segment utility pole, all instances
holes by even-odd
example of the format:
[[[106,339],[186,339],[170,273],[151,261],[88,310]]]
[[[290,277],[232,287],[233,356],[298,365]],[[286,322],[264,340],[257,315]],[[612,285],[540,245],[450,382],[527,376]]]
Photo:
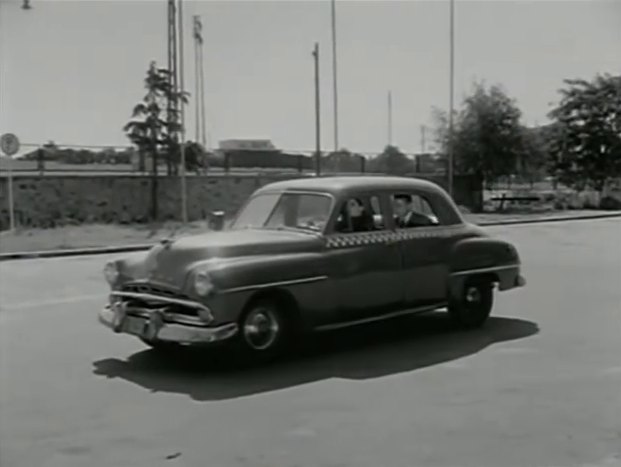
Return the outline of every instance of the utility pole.
[[[321,151],[320,128],[320,96],[319,73],[319,44],[315,43],[313,54],[314,59],[315,81],[315,115],[316,119],[315,130],[316,145],[315,149],[316,175],[321,176]]]
[[[203,147],[206,147],[207,142],[206,131],[205,109],[204,88],[204,73],[203,50],[202,23],[199,15],[194,15],[194,33],[195,55],[196,89],[196,117],[197,121],[196,130],[196,141],[201,141]]]
[[[388,93],[388,145],[392,145],[393,140],[392,137],[392,94],[390,90]]]
[[[203,40],[201,35],[199,46],[199,57],[200,69],[199,67],[200,75],[200,88],[201,116],[201,142],[204,148],[207,145],[206,128],[205,103],[205,94],[204,87],[205,83],[204,72],[204,61]],[[202,22],[201,27],[202,29]]]
[[[334,152],[339,151],[338,116],[338,96],[337,73],[337,55],[336,32],[336,0],[331,1],[332,36],[333,70],[333,84],[334,128]]]
[[[200,123],[201,125],[200,116],[200,85],[199,52],[199,42],[200,38],[199,23],[199,15],[193,15],[194,47],[194,58],[195,70],[194,68],[195,88],[194,98],[195,106],[195,141],[200,141]]]
[[[453,115],[454,111],[454,0],[450,0],[450,75],[449,106],[449,120],[448,155],[448,191],[450,196],[453,197],[453,191],[454,147]]]
[[[184,53],[183,30],[183,19],[182,0],[178,0],[179,6],[179,88],[180,94],[179,98],[180,114],[180,133],[181,139],[180,143],[181,169],[181,184],[182,218],[183,225],[188,221],[187,198],[186,176],[185,141],[185,129],[184,82]]]

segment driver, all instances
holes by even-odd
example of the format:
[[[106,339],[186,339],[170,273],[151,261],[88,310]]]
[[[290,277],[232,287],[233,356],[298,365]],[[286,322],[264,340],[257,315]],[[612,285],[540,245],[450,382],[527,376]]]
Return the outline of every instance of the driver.
[[[425,215],[417,212],[414,210],[412,196],[405,194],[394,195],[394,211],[396,215],[395,221],[398,228],[407,228],[433,225],[434,223],[432,219]]]

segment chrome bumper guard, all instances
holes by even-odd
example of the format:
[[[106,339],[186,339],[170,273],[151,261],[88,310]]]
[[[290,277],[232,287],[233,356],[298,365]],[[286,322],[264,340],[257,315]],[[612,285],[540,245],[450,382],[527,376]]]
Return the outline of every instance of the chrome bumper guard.
[[[181,299],[141,293],[113,291],[110,295],[112,303],[100,311],[98,317],[100,323],[119,333],[125,333],[137,336],[151,341],[167,341],[188,344],[211,343],[231,338],[237,333],[238,327],[236,323],[229,323],[216,327],[209,327],[208,323],[214,320],[211,312],[207,307],[197,302]],[[178,305],[196,309],[201,318],[167,311],[169,305]],[[130,306],[123,298],[133,298],[143,300],[150,303],[161,304],[159,308],[149,308]]]

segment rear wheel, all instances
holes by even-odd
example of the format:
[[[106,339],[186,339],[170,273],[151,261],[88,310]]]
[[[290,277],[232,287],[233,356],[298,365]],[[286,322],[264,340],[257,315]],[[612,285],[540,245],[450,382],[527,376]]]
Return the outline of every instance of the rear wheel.
[[[493,306],[493,294],[494,284],[490,279],[483,277],[481,278],[473,277],[466,280],[460,296],[450,300],[448,309],[451,319],[459,326],[463,328],[473,328],[482,326],[489,316]]]

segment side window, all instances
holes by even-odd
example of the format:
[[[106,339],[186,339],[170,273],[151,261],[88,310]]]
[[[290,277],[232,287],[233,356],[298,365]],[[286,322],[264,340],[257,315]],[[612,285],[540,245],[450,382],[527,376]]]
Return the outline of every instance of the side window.
[[[393,212],[395,216],[395,222],[398,228],[411,228],[438,225],[440,224],[438,215],[433,209],[430,203],[421,195],[413,193],[397,193],[392,196]]]
[[[348,199],[342,203],[335,226],[335,232],[342,233],[367,232],[369,231],[382,230],[385,224],[381,209],[380,199],[376,196],[356,196]]]

